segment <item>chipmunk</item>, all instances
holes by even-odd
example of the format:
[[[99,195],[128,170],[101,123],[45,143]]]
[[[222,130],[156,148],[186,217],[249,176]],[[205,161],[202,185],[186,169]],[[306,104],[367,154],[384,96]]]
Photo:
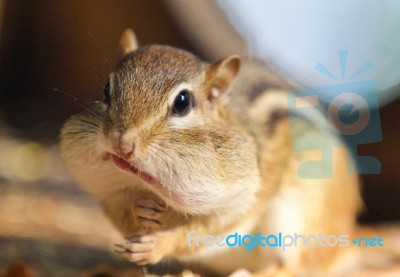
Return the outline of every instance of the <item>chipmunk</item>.
[[[133,30],[126,30],[121,37],[122,58],[113,71],[104,90],[104,101],[83,113],[71,117],[65,124],[61,132],[61,156],[77,184],[99,200],[109,218],[127,239],[126,243],[116,244],[116,251],[137,264],[155,264],[165,257],[171,256],[198,262],[219,276],[237,275],[238,269],[243,268],[253,276],[314,276],[318,277],[345,276],[368,264],[385,265],[386,259],[366,258],[371,252],[352,245],[345,247],[307,246],[301,245],[282,251],[277,248],[255,248],[248,253],[244,247],[223,247],[188,244],[189,234],[224,235],[235,233],[260,234],[345,235],[353,237],[360,233],[356,226],[356,216],[362,205],[357,175],[346,173],[352,162],[338,136],[329,126],[321,113],[317,112],[306,118],[288,112],[288,99],[293,96],[287,83],[260,63],[231,56],[212,64],[200,60],[191,53],[167,46],[152,45],[139,48]],[[332,171],[332,179],[301,179],[297,171],[304,162],[322,160],[322,151],[294,152],[293,143],[295,139],[300,142],[333,141],[343,148],[333,149],[333,163],[317,169]]]

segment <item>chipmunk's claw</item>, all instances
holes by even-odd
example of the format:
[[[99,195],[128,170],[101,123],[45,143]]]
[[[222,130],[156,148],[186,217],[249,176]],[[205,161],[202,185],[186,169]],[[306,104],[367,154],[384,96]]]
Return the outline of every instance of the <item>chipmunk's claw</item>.
[[[122,256],[126,259],[139,265],[153,264],[158,262],[161,258],[156,255],[155,250],[156,237],[152,235],[146,235],[144,236],[134,236],[128,239],[123,243],[119,244],[115,244],[114,252]]]
[[[151,199],[137,199],[134,204],[132,211],[136,219],[142,228],[153,232],[162,228],[165,227],[165,220],[168,219],[167,212],[167,207]]]

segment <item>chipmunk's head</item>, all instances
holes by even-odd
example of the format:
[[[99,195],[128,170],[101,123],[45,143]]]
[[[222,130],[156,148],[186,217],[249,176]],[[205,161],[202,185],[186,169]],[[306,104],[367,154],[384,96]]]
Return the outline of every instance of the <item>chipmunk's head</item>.
[[[204,63],[188,52],[167,46],[150,46],[138,48],[134,34],[130,29],[122,34],[121,42],[123,57],[111,74],[105,89],[104,101],[107,119],[104,125],[104,133],[111,157],[115,165],[129,174],[133,173],[147,182],[150,188],[160,195],[165,201],[176,208],[189,213],[206,213],[221,210],[226,206],[226,202],[238,197],[249,189],[244,183],[251,179],[257,170],[255,150],[249,138],[240,127],[230,121],[230,116],[225,107],[225,98],[239,70],[240,60],[238,56],[231,56],[214,64]]]

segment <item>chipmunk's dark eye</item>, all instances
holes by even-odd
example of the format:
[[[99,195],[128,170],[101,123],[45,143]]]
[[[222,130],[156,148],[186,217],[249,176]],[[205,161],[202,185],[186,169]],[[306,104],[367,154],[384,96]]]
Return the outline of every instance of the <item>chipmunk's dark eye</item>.
[[[191,108],[192,102],[190,93],[186,90],[182,90],[177,96],[175,99],[172,109],[172,113],[175,115],[180,116],[184,116],[188,114]]]
[[[110,92],[110,83],[108,82],[104,87],[104,97],[103,102],[108,105],[110,105],[111,101]]]

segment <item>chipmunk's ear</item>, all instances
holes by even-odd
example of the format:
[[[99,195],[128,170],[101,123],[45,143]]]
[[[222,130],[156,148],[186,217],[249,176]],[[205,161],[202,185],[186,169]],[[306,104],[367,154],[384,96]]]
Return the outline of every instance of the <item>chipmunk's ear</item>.
[[[120,40],[120,50],[122,55],[135,51],[138,47],[138,44],[136,36],[133,30],[131,29],[126,29],[122,34]]]
[[[236,55],[232,55],[217,62],[211,65],[208,72],[211,80],[211,93],[210,98],[217,98],[228,90],[235,79],[237,75],[240,68],[240,57]]]

